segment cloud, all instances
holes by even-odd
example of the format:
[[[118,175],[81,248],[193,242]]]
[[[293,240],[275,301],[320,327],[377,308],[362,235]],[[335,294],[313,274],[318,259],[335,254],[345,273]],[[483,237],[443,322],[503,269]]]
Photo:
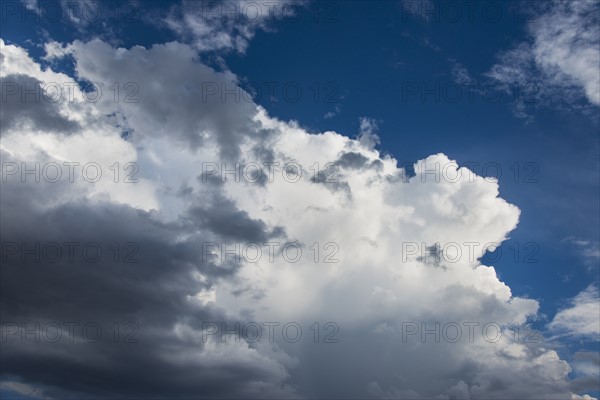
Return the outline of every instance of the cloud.
[[[571,364],[573,368],[573,374],[575,378],[572,383],[573,391],[574,393],[585,391],[579,389],[589,387],[596,387],[597,389],[600,379],[600,354],[596,352],[586,351],[580,351],[574,354]],[[584,396],[580,398],[586,398]]]
[[[595,106],[600,106],[600,78],[598,74],[598,66],[600,62],[600,36],[599,1],[554,1],[540,3],[531,11],[532,19],[527,25],[528,39],[513,48],[498,55],[499,60],[486,75],[508,90],[518,90],[519,95],[515,107],[515,113],[521,117],[528,117],[531,108],[542,105],[561,109],[589,111],[596,112]]]
[[[57,100],[59,96],[52,98],[43,90],[44,84],[34,78],[24,75],[7,75],[0,78],[1,89],[0,94],[3,100],[0,112],[0,123],[5,131],[13,129],[19,125],[26,125],[29,129],[40,130],[45,129],[61,133],[68,133],[77,130],[78,126],[77,122],[68,118],[61,110]],[[27,95],[33,99],[26,100]]]
[[[287,17],[293,17],[296,12],[296,7],[303,6],[304,2],[291,0],[265,1],[237,0],[233,1],[184,1],[179,5],[174,6],[165,21],[166,25],[175,32],[184,40],[189,41],[198,51],[233,50],[244,54],[250,41],[259,30],[268,30],[270,22]]]
[[[96,162],[110,174],[97,183],[8,178],[1,190],[2,240],[35,248],[36,243],[95,242],[110,255],[91,265],[80,252],[75,259],[41,265],[32,257],[12,257],[2,264],[0,302],[3,323],[91,321],[110,328],[115,322],[135,324],[137,343],[115,343],[109,333],[96,343],[14,340],[2,350],[2,380],[24,382],[51,397],[288,398],[403,397],[420,398],[570,398],[569,364],[547,345],[512,341],[508,327],[537,317],[539,305],[535,300],[515,297],[493,268],[480,263],[484,243],[502,243],[519,222],[520,209],[499,197],[498,183],[475,175],[440,152],[417,162],[411,179],[395,159],[376,150],[376,120],[361,117],[358,140],[330,131],[310,134],[296,123],[277,120],[252,101],[231,101],[206,88],[237,88],[237,77],[229,71],[219,72],[201,63],[193,46],[175,42],[148,47],[117,48],[99,40],[61,45],[74,60],[75,77],[40,68],[21,47],[2,44],[2,70],[11,75],[19,71],[31,80],[86,81],[105,84],[138,84],[137,102],[124,102],[105,96],[93,103],[77,100],[59,104],[64,118],[78,122],[68,136],[44,126],[44,113],[29,114],[34,131],[16,122],[3,135],[0,149],[4,163]],[[216,321],[228,324],[273,321],[299,323],[305,334],[297,344],[278,336],[274,342],[242,340],[202,340],[203,324]],[[254,263],[204,257],[202,243],[224,243],[229,249],[249,241],[263,245],[267,242],[296,243],[304,256],[295,263],[280,249]],[[113,181],[114,163],[138,165],[138,184]],[[234,165],[273,165],[269,178],[253,182]],[[114,261],[114,243],[137,245],[136,263]],[[435,249],[446,258],[436,266],[424,261],[420,251],[408,252],[406,245]],[[438,339],[454,324],[464,327],[461,340]],[[406,323],[423,331],[406,337]],[[333,333],[337,343],[323,343],[323,337]],[[571,312],[557,322],[571,326]],[[476,323],[472,336],[464,323]],[[320,337],[314,341],[315,321]],[[489,336],[481,330],[490,325]]]
[[[452,78],[454,82],[460,85],[471,85],[475,84],[475,80],[473,79],[468,71],[462,64],[451,58],[450,57],[449,61],[452,67],[451,72]]]
[[[378,124],[376,120],[372,118],[366,117],[360,117],[359,119],[360,129],[358,137],[359,142],[360,142],[365,146],[372,149],[380,143],[380,139],[376,133],[378,128]]]
[[[600,297],[598,287],[591,285],[573,298],[570,302],[570,306],[558,312],[552,321],[549,325],[550,329],[556,332],[572,336],[587,338],[598,341],[600,338]]]
[[[591,396],[586,394],[582,396],[581,396],[574,394],[573,394],[571,398],[573,400],[597,400],[596,398],[592,397]]]
[[[334,117],[339,114],[340,114],[341,110],[341,106],[338,104],[336,104],[333,111],[330,111],[325,114],[323,118],[325,119],[329,119]]]
[[[41,399],[48,399],[48,397],[44,396],[41,390],[21,382],[15,381],[4,381],[0,383],[0,391],[3,390],[8,391],[22,395],[28,398]]]
[[[415,1],[411,0],[401,0],[402,11],[403,13],[403,18],[407,18],[409,16],[417,16],[424,20],[424,21],[428,21],[431,17],[435,15],[436,7],[435,3],[430,0],[419,0]]]
[[[591,270],[598,269],[600,264],[600,244],[598,241],[578,239],[573,237],[567,237],[561,241],[572,245],[577,253],[587,266]]]

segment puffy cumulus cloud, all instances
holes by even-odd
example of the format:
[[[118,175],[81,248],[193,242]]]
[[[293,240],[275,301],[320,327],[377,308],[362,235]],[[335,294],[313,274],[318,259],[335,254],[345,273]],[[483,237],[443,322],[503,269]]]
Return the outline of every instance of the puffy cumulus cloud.
[[[590,338],[597,341],[600,340],[600,296],[598,287],[591,285],[573,298],[570,302],[569,307],[559,311],[549,325],[552,330],[564,333],[564,334]]]
[[[545,105],[572,110],[574,108],[585,110],[589,108],[586,104],[582,104],[582,98],[593,105],[594,112],[596,106],[600,106],[600,78],[597,73],[600,62],[600,25],[599,16],[600,4],[597,0],[587,1],[554,1],[536,3],[534,9],[529,11],[532,17],[528,25],[529,40],[499,55],[499,62],[491,68],[487,75],[503,85],[508,90],[517,88],[520,92],[515,108],[516,114],[525,118],[528,114],[528,107],[535,105]]]
[[[179,5],[173,7],[169,15],[164,21],[166,25],[183,39],[189,42],[199,51],[227,50],[233,50],[244,54],[250,41],[258,30],[269,30],[269,24],[275,20],[294,16],[298,8],[303,6],[306,2],[302,0],[282,0],[270,1],[238,0],[228,1],[184,1]]]
[[[572,400],[597,400],[596,398],[592,397],[591,396],[586,394],[582,396],[574,394],[572,396]]]
[[[16,76],[30,83],[45,80],[94,82],[108,88],[116,82],[137,84],[136,102],[115,101],[112,96],[101,96],[97,101],[63,100],[44,110],[36,109],[12,122],[2,137],[3,178],[1,200],[3,242],[14,245],[6,248],[0,278],[3,333],[12,342],[2,350],[2,380],[35,387],[43,396],[109,397],[338,398],[571,398],[570,366],[542,341],[532,344],[514,338],[508,325],[524,323],[537,315],[538,301],[515,297],[492,268],[479,262],[487,243],[500,244],[518,224],[519,209],[500,198],[496,181],[480,177],[439,153],[415,163],[414,174],[398,167],[396,159],[379,154],[372,141],[353,139],[331,131],[311,135],[295,123],[274,119],[237,86],[232,72],[218,72],[198,61],[192,46],[176,43],[124,49],[97,40],[60,46],[74,61],[76,77],[41,68],[22,49],[2,43],[2,77]],[[34,320],[43,325],[73,321],[111,327],[116,321],[135,328],[136,343],[115,342],[111,330],[95,342],[17,340]],[[14,168],[37,162],[43,165],[68,162],[97,163],[108,176],[106,181],[33,179]],[[262,341],[218,335],[207,326],[224,321],[226,329],[253,322],[297,323],[304,335],[296,342],[264,332]],[[91,264],[83,251],[48,264],[21,250],[47,243],[95,243],[106,255]],[[250,242],[262,247],[262,257],[238,261],[222,254]],[[114,179],[114,163],[136,165],[138,184]],[[64,131],[45,121],[49,115],[77,123]],[[361,120],[362,137],[375,135],[373,120]],[[221,96],[221,90],[240,90],[239,102]],[[206,252],[203,244],[225,244]],[[115,260],[114,243],[124,246]],[[132,255],[136,262],[119,262]]]

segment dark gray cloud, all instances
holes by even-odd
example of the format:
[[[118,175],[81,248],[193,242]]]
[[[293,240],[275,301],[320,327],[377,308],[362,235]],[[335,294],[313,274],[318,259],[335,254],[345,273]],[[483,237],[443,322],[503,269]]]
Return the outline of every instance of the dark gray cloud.
[[[68,183],[22,183],[17,179],[2,184],[0,208],[2,219],[0,228],[3,250],[0,274],[0,314],[3,327],[25,324],[30,329],[39,323],[40,330],[53,324],[63,327],[74,322],[74,342],[69,342],[67,331],[55,344],[47,339],[56,332],[50,328],[37,344],[34,336],[7,335],[0,357],[2,375],[35,383],[44,389],[44,394],[62,398],[72,395],[76,398],[99,397],[103,398],[254,397],[257,383],[272,386],[269,392],[283,395],[286,390],[280,386],[280,378],[272,363],[261,363],[259,357],[237,356],[211,363],[210,353],[201,353],[206,345],[198,338],[202,323],[208,321],[226,321],[230,325],[243,320],[210,303],[204,304],[192,297],[201,290],[212,288],[219,280],[231,279],[237,268],[225,268],[203,260],[201,243],[222,235],[256,241],[264,240],[269,234],[261,221],[251,220],[231,203],[213,209],[193,224],[161,222],[151,213],[116,204],[78,200],[52,207],[43,207],[43,202],[52,203],[63,191],[76,189]],[[96,324],[102,328],[102,338],[91,343],[81,340],[80,330],[87,324]],[[42,248],[50,243],[59,244],[64,253],[57,262],[50,262],[56,255],[55,251],[38,251],[34,254],[22,253],[22,249]],[[85,254],[82,249],[90,242],[101,249],[102,255],[96,263],[96,250]],[[76,243],[72,260],[65,251],[64,243]],[[114,323],[120,323],[120,341],[114,342]],[[181,325],[187,327],[193,334],[175,334]],[[222,231],[219,227],[237,227],[232,231]],[[115,243],[120,244],[120,252],[115,256]],[[93,339],[96,327],[87,331]],[[11,160],[10,156],[4,152],[3,161]],[[187,240],[173,239],[186,234]]]
[[[336,163],[338,165],[343,168],[354,169],[359,169],[365,166],[369,159],[359,153],[353,152],[347,152],[349,153],[344,153]]]
[[[193,229],[206,229],[217,235],[223,240],[244,243],[264,243],[275,237],[286,236],[281,226],[270,230],[265,223],[261,220],[251,218],[246,211],[239,210],[233,201],[221,192],[222,181],[219,177],[202,175],[197,180],[213,186],[216,190],[195,197],[187,213],[186,223]]]
[[[0,115],[0,131],[5,134],[15,128],[29,125],[32,129],[68,134],[75,131],[80,127],[77,122],[69,119],[60,112],[62,100],[60,91],[57,96],[44,91],[42,82],[30,76],[19,74],[11,74],[0,77],[0,96],[1,100]]]

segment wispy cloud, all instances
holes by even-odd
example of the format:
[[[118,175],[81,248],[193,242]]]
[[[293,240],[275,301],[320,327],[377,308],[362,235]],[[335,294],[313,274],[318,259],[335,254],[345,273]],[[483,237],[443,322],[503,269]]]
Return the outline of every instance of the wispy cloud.
[[[515,115],[526,118],[536,106],[547,106],[571,111],[578,110],[589,112],[589,106],[600,106],[600,75],[597,70],[600,63],[600,2],[596,0],[592,1],[564,1],[554,0],[550,2],[540,2],[532,12],[533,16],[527,27],[528,39],[509,50],[499,53],[498,62],[487,72],[487,76],[495,80],[508,91],[527,91],[527,99],[520,98],[515,105]]]
[[[600,293],[597,286],[591,285],[568,302],[568,306],[557,313],[549,325],[550,330],[555,332],[559,337],[564,336],[570,336],[591,339],[596,341],[600,341]]]

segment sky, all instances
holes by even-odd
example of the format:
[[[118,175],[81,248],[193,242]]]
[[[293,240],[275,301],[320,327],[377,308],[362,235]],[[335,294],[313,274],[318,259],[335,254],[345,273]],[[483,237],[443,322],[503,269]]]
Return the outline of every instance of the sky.
[[[0,197],[0,393],[3,399],[205,398],[566,399],[598,399],[600,390],[600,1],[555,1],[200,1],[182,2],[22,0],[2,2],[0,12],[0,155],[2,169]]]

